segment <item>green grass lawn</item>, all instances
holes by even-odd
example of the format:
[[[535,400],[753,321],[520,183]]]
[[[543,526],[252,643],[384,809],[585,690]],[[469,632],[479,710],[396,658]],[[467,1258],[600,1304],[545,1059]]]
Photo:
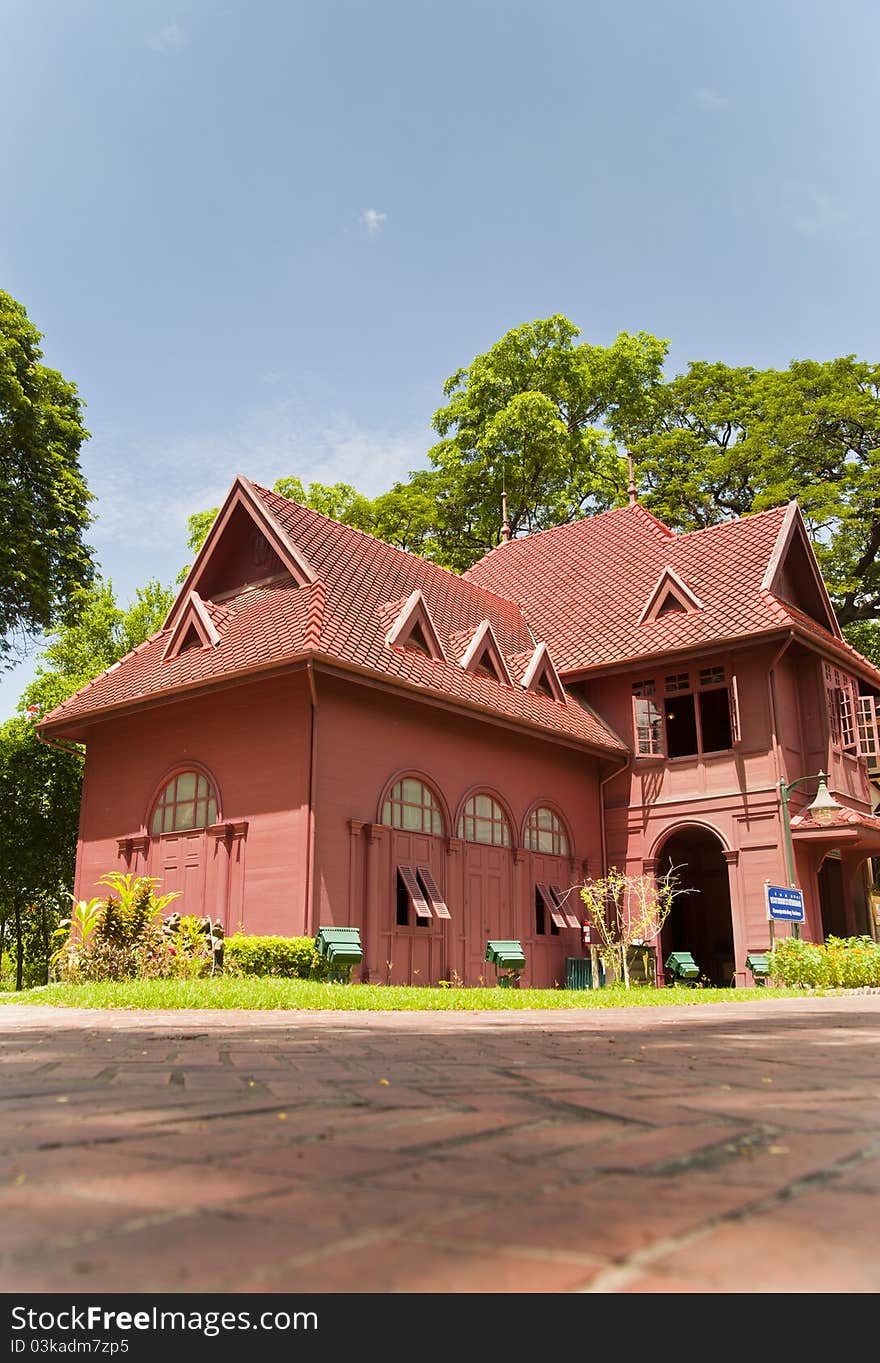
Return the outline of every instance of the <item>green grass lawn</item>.
[[[609,987],[590,991],[497,988],[434,988],[361,984],[349,985],[271,977],[223,977],[192,980],[134,980],[85,984],[55,984],[0,996],[0,1003],[51,1005],[61,1007],[135,1009],[242,1009],[462,1011],[533,1009],[568,1009],[690,1005],[803,996],[804,990],[766,987],[737,989],[672,987],[662,989]]]

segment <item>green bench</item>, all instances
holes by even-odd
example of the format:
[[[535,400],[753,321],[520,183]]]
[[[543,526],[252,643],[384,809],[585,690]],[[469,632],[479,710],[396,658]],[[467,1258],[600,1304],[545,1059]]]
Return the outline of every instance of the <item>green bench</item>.
[[[664,963],[665,972],[672,976],[673,982],[682,982],[689,983],[695,981],[699,978],[700,971],[691,953],[683,951],[671,952]]]
[[[315,950],[329,965],[332,977],[339,979],[347,979],[350,968],[361,963],[364,958],[359,929],[351,927],[320,926],[314,941]]]
[[[746,956],[746,967],[751,971],[756,985],[764,984],[770,973],[769,953],[753,951]]]
[[[498,984],[503,987],[516,987],[519,982],[519,973],[525,966],[526,962],[524,953],[520,942],[513,940],[489,940],[486,945],[485,960],[496,967],[498,975]]]

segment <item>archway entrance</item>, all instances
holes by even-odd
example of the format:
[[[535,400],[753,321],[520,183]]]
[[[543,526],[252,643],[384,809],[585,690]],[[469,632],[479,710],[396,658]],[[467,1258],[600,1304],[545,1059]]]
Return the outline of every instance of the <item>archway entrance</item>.
[[[688,892],[676,898],[661,936],[662,961],[673,951],[689,951],[710,984],[729,988],[735,981],[735,957],[728,871],[719,837],[705,829],[690,826],[672,834],[663,846],[658,865],[659,875],[674,867],[680,887]]]
[[[823,936],[826,940],[829,936],[845,937],[850,936],[847,921],[842,863],[840,857],[832,854],[824,858],[818,876],[818,882]]]

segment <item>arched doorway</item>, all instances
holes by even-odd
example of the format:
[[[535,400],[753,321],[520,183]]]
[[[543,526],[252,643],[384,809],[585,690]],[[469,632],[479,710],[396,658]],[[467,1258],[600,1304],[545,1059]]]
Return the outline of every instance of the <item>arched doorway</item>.
[[[147,825],[150,837],[149,874],[159,880],[158,892],[163,895],[172,891],[179,895],[172,908],[181,914],[201,916],[206,913],[207,872],[209,859],[207,828],[217,820],[219,803],[216,787],[203,770],[184,767],[163,783],[153,804]]]
[[[662,962],[672,951],[689,951],[709,983],[719,987],[729,987],[735,983],[735,955],[728,871],[720,838],[707,829],[691,825],[673,833],[663,845],[658,862],[658,874],[662,875],[673,867],[680,887],[687,892],[676,897],[661,936]]]
[[[829,936],[846,937],[850,935],[847,921],[842,863],[839,855],[832,854],[824,858],[817,877],[818,883],[823,937],[827,939]]]

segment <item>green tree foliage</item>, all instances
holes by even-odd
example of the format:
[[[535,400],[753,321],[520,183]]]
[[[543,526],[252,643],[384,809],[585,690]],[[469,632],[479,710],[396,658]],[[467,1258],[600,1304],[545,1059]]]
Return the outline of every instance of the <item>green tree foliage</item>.
[[[625,478],[614,432],[632,426],[651,409],[653,394],[661,381],[667,342],[645,333],[621,333],[609,348],[576,341],[580,330],[565,317],[558,315],[513,328],[486,352],[450,376],[443,385],[447,403],[436,411],[432,422],[441,439],[427,452],[435,475],[429,482],[437,500],[437,527],[433,558],[460,571],[498,542],[503,488],[507,490],[510,527],[514,537],[564,523],[615,504],[624,492]]]
[[[36,706],[41,714],[45,714],[159,629],[174,600],[175,592],[153,580],[137,590],[134,600],[124,608],[117,603],[111,581],[96,580],[89,588],[79,590],[75,597],[76,614],[72,622],[53,631],[41,655],[36,675],[24,692],[21,706]]]
[[[447,378],[443,392],[449,401],[434,414],[433,424],[441,439],[427,452],[431,468],[417,471],[372,501],[347,484],[305,486],[295,477],[278,480],[274,490],[314,509],[460,572],[499,541],[503,487],[507,489],[510,526],[514,535],[534,532],[612,505],[623,495],[626,478],[612,432],[643,417],[660,380],[667,343],[645,333],[621,334],[609,348],[578,342],[579,328],[560,315],[513,328],[485,353]],[[216,514],[216,508],[190,517],[190,547],[197,552]]]
[[[0,919],[4,939],[14,945],[17,989],[26,977],[33,982],[45,982],[52,933],[67,906],[66,891],[73,879],[83,764],[78,756],[52,749],[36,739],[31,720],[17,716],[0,725]]]
[[[69,616],[71,597],[92,579],[92,552],[82,539],[89,522],[91,496],[80,468],[79,452],[88,435],[82,423],[82,406],[75,385],[41,363],[40,334],[28,318],[24,307],[0,290],[0,524],[0,667],[10,667],[29,639]]]
[[[672,527],[688,530],[797,499],[804,515],[839,620],[844,627],[880,619],[880,365],[870,365],[850,356],[825,362],[794,361],[787,370],[758,370],[698,362],[655,392],[650,412],[629,428],[641,486],[647,489],[646,503]],[[860,648],[872,638],[863,630],[851,640]]]
[[[0,956],[5,942],[15,941],[17,979],[45,980],[51,936],[60,916],[68,908],[64,894],[72,883],[82,783],[82,758],[80,753],[58,751],[36,740],[32,719],[46,713],[162,626],[175,594],[153,580],[137,591],[135,598],[125,609],[117,605],[111,583],[99,581],[78,591],[75,600],[77,614],[70,624],[59,625],[50,636],[35,677],[20,700],[21,711],[34,706],[33,718],[24,713],[0,727]]]

